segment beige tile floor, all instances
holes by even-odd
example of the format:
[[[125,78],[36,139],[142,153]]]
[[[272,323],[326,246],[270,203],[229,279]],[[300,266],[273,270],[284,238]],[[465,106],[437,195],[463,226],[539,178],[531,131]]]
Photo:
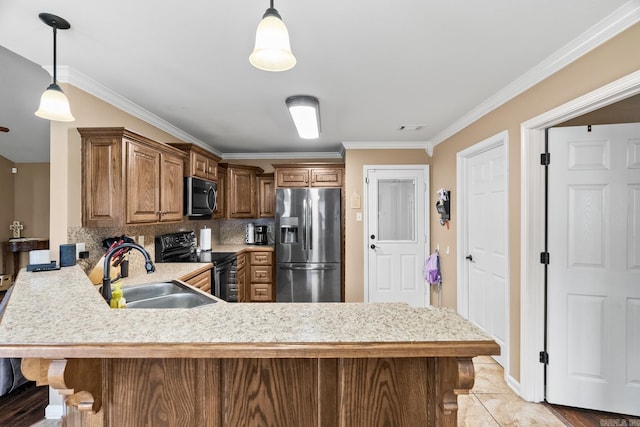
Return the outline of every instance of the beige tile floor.
[[[475,377],[475,384],[469,395],[458,395],[459,408],[458,417],[458,426],[473,427],[512,427],[527,426],[564,427],[565,424],[552,414],[550,410],[541,404],[526,402],[512,391],[507,385],[504,380],[503,368],[490,357],[481,356],[474,359]]]

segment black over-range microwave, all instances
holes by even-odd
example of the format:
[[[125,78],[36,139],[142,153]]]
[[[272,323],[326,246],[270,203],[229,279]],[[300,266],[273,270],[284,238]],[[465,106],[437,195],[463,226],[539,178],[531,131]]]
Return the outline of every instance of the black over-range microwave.
[[[184,177],[184,215],[191,216],[197,216],[210,215],[215,211],[217,204],[217,183],[212,181],[205,180],[193,177]]]

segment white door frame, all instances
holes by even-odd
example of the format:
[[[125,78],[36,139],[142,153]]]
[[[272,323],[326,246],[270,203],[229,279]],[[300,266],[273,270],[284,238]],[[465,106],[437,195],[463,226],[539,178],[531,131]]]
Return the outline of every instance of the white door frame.
[[[430,173],[429,165],[421,164],[405,165],[363,165],[363,183],[367,183],[366,182],[369,170],[402,170],[419,169],[423,171],[425,179],[425,204],[423,207],[425,215],[425,255],[429,255],[430,245],[430,216],[428,207],[429,205]],[[363,192],[363,213],[364,217],[363,228],[364,231],[363,236],[364,260],[363,264],[364,270],[364,302],[369,303],[369,258],[368,254],[369,248],[369,239],[368,232],[369,228],[368,195],[368,191],[365,184],[365,189]],[[430,289],[425,289],[426,294],[425,301],[429,306]]]
[[[544,169],[540,164],[540,155],[544,150],[546,128],[550,127],[640,93],[640,70],[531,119],[521,124],[521,319],[520,395],[526,400],[538,402],[544,400],[544,367],[539,361],[539,353],[544,347],[544,301],[544,269],[540,261],[540,254],[544,247],[544,229],[545,225],[544,210]]]
[[[505,347],[504,367],[505,379],[509,375],[510,331],[510,324],[509,320],[510,312],[510,283],[509,210],[509,159],[508,148],[509,138],[508,131],[505,130],[457,153],[457,162],[456,166],[457,174],[457,197],[456,201],[457,229],[457,311],[467,319],[469,315],[469,292],[468,271],[464,248],[468,248],[468,210],[465,202],[468,198],[466,166],[468,159],[488,150],[498,147],[503,147],[504,163],[504,172],[505,185],[504,189],[505,199],[504,203],[505,215],[504,233],[505,239],[504,245],[505,249],[505,283],[507,294]]]

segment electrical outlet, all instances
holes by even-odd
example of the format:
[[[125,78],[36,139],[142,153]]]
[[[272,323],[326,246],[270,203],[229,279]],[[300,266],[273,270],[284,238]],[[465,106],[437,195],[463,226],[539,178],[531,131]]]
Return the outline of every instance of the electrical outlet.
[[[80,258],[80,253],[85,251],[85,243],[83,242],[77,242],[76,245],[76,258]]]
[[[144,235],[139,235],[137,239],[137,244],[144,247]]]

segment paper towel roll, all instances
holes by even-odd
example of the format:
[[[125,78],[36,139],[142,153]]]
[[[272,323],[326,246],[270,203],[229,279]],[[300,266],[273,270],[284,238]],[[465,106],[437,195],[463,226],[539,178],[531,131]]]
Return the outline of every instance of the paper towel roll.
[[[201,250],[211,250],[212,246],[211,245],[211,229],[205,227],[205,228],[201,229],[200,232],[200,246]]]

